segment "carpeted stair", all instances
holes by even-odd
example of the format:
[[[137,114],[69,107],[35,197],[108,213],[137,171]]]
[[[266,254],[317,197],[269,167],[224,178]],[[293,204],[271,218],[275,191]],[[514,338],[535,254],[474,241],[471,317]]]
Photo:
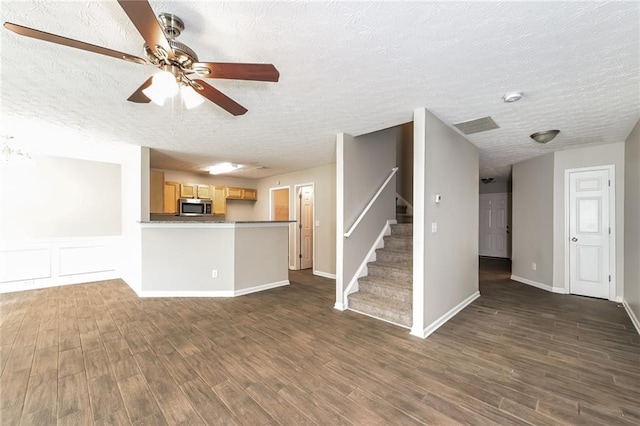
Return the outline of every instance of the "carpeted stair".
[[[405,205],[400,205],[396,204],[396,215],[397,223],[401,224],[404,223],[413,223],[413,216],[408,214],[407,213],[407,206]]]
[[[376,250],[376,261],[368,264],[368,275],[358,279],[359,291],[348,296],[349,309],[404,326],[410,327],[412,323],[412,251],[413,225],[409,223],[391,225],[391,235],[384,237],[384,248]]]

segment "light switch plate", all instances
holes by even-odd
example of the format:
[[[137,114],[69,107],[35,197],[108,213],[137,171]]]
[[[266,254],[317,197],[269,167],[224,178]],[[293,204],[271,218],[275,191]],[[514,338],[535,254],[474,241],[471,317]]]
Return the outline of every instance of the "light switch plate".
[[[435,222],[434,221],[431,225],[431,232],[433,233],[437,233],[437,223]]]

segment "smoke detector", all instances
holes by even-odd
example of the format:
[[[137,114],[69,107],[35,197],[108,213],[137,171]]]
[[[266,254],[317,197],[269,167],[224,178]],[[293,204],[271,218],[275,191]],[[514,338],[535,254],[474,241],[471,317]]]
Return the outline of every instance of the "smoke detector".
[[[517,101],[521,99],[522,97],[522,93],[520,92],[514,92],[506,94],[502,97],[502,98],[505,103],[512,103]]]

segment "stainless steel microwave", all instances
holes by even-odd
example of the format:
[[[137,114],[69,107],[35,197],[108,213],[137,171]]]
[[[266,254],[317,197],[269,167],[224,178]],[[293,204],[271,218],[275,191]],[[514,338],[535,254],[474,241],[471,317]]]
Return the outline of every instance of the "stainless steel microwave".
[[[178,211],[180,216],[204,216],[212,214],[212,201],[204,199],[184,199],[182,198],[178,200]]]

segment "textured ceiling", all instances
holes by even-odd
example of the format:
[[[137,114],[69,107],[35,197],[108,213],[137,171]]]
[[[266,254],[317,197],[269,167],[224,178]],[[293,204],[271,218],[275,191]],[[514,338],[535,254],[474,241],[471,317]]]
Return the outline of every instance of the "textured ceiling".
[[[176,105],[133,104],[125,100],[156,69],[19,36],[4,29],[0,31],[2,66],[1,70],[2,122],[18,140],[26,119],[30,126],[53,125],[71,129],[91,139],[118,141],[156,148],[152,163],[158,167],[181,170],[196,170],[219,160],[254,165],[234,175],[257,178],[335,162],[335,135],[339,132],[359,135],[411,121],[414,109],[425,106],[449,124],[491,116],[501,128],[466,137],[481,149],[481,176],[506,177],[512,163],[548,152],[580,145],[623,142],[640,115],[640,2],[262,2],[150,1],[155,13],[170,12],[182,18],[187,27],[178,40],[194,49],[202,61],[274,63],[282,75],[279,83],[209,80],[212,84],[250,110],[245,116],[234,117],[209,102],[189,112]],[[141,56],[143,41],[117,2],[3,1],[0,9],[3,20]],[[528,135],[536,131],[559,128],[560,135],[546,147],[532,142]],[[523,91],[521,102],[504,104],[500,96],[511,91]]]

